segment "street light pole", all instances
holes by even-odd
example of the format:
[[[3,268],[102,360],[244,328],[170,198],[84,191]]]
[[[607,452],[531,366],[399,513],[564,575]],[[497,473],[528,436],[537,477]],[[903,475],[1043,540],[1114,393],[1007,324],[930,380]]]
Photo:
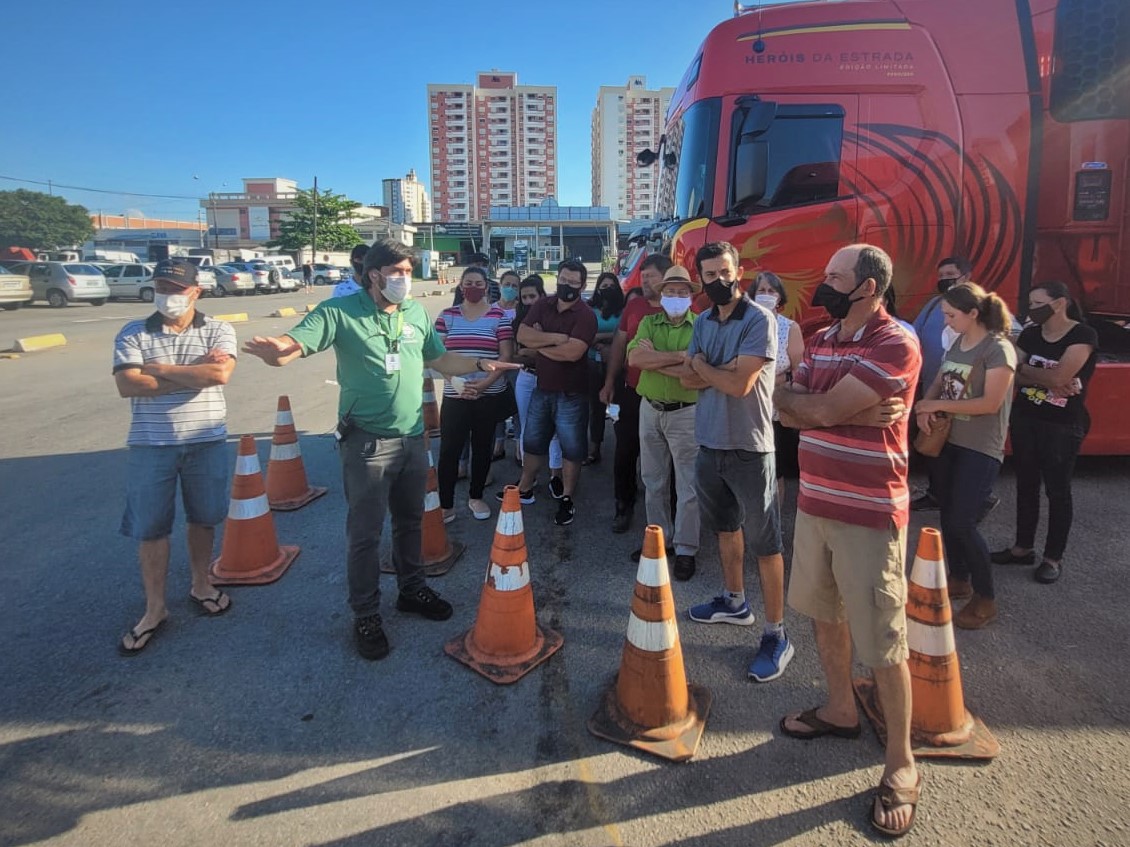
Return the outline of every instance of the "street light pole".
[[[317,178],[315,175],[313,185],[313,235],[311,259],[311,265],[316,264],[317,236],[318,190]]]

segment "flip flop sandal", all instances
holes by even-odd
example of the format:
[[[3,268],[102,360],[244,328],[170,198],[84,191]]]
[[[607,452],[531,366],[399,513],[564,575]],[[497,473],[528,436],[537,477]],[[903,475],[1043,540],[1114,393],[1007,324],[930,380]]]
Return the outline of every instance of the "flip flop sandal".
[[[781,719],[779,726],[782,733],[790,737],[803,740],[810,740],[825,736],[830,736],[847,739],[857,739],[861,734],[861,725],[847,726],[834,725],[819,718],[816,713],[818,709],[814,708],[801,713],[795,717],[787,716]],[[786,722],[789,718],[810,727],[811,731],[807,732],[792,729],[788,727]]]
[[[881,781],[871,798],[871,809],[869,816],[872,827],[877,831],[889,837],[896,838],[907,834],[913,826],[915,820],[917,807],[920,797],[922,777],[920,772],[915,786],[907,788],[894,788],[885,781]],[[911,805],[911,813],[905,826],[898,829],[887,828],[879,824],[875,819],[874,802],[877,799],[884,810],[889,811],[895,807],[902,805]]]
[[[123,635],[118,645],[118,651],[122,656],[131,657],[140,654],[150,643],[168,619],[164,619],[150,628],[139,632],[135,627]],[[133,646],[127,646],[125,639],[131,638]]]
[[[198,613],[203,615],[212,617],[222,615],[232,608],[230,598],[224,591],[217,589],[217,593],[214,597],[204,598],[198,598],[190,593],[189,598],[198,608]],[[229,599],[226,605],[222,604],[225,598]]]

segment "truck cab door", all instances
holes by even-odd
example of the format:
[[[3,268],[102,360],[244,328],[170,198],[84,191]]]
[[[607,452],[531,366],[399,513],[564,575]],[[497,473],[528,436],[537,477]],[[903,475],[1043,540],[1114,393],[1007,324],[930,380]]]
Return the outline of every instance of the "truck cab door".
[[[858,99],[855,95],[791,94],[724,98],[714,196],[715,213],[704,233],[706,241],[729,241],[738,249],[744,271],[743,287],[749,287],[758,271],[771,271],[780,277],[788,294],[783,313],[800,320],[816,286],[823,280],[826,263],[835,249],[858,240],[857,204],[849,177],[854,172],[856,148],[844,130],[857,120]]]

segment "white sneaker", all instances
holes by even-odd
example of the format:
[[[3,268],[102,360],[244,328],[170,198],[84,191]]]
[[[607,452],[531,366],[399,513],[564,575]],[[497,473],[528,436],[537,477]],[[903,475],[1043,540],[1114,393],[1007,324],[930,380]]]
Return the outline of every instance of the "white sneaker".
[[[468,500],[468,507],[474,519],[482,521],[490,518],[492,513],[488,505],[482,500],[473,500]]]

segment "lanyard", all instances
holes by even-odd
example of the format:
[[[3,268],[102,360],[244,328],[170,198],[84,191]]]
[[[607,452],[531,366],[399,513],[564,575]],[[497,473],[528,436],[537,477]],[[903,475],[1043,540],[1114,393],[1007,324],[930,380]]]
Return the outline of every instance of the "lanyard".
[[[402,310],[399,307],[396,312],[396,326],[395,335],[390,335],[382,325],[380,318],[381,313],[378,309],[376,316],[377,333],[389,341],[390,352],[394,353],[398,352],[399,342],[402,336],[404,324],[404,319]]]

